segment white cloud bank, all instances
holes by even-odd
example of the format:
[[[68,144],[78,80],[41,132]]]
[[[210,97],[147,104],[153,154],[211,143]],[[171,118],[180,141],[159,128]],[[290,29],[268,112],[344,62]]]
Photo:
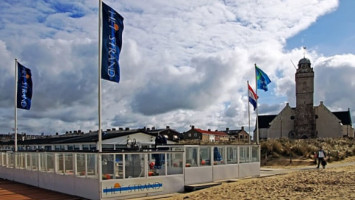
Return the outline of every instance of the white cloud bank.
[[[119,84],[103,81],[103,111],[102,128],[120,127],[167,126],[183,131],[187,130],[191,124],[206,129],[238,128],[248,125],[246,87],[247,79],[254,86],[254,63],[258,64],[272,79],[271,91],[260,95],[260,113],[278,113],[286,101],[294,105],[294,70],[289,60],[296,62],[304,55],[301,47],[290,51],[284,49],[286,40],[308,27],[321,16],[335,10],[339,3],[335,0],[313,0],[295,1],[291,0],[251,1],[247,0],[231,1],[227,0],[179,1],[156,0],[147,2],[135,0],[113,1],[106,2],[124,16],[125,29],[123,35],[123,46],[120,59],[121,71],[121,80]],[[0,80],[1,91],[0,102],[0,133],[12,132],[13,122],[14,58],[32,69],[34,86],[33,103],[30,111],[19,111],[19,132],[42,133],[52,133],[80,129],[85,131],[97,129],[97,1],[61,1],[54,4],[40,1],[14,3],[0,2],[0,72],[2,76]],[[315,100],[322,100],[332,109],[347,109],[355,106],[351,100],[353,85],[346,80],[355,69],[354,55],[335,55],[331,57],[323,57],[313,50],[306,54],[311,60],[316,73],[316,87]],[[346,84],[345,88],[339,84]]]

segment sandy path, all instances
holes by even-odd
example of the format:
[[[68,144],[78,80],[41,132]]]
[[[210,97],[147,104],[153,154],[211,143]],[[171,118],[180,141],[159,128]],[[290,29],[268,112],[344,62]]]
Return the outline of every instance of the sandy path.
[[[310,170],[303,170],[291,172],[287,174],[273,176],[261,178],[243,179],[233,183],[224,183],[221,185],[210,188],[189,193],[175,195],[167,199],[171,200],[190,199],[208,200],[227,199],[248,199],[252,200],[259,199],[303,199],[355,199],[355,165],[337,167],[336,165],[332,166],[330,165],[328,169]]]

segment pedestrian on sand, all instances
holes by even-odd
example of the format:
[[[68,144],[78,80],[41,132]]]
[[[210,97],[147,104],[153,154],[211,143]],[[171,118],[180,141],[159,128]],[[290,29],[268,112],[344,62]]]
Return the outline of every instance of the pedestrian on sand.
[[[318,169],[321,163],[323,167],[324,170],[326,164],[325,157],[326,159],[326,154],[324,150],[323,151],[322,147],[320,147],[317,154],[318,161],[318,165],[317,167]]]

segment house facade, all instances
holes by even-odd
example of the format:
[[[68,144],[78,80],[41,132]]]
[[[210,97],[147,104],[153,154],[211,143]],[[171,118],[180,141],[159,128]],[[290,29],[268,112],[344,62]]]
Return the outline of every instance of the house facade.
[[[184,133],[183,134],[183,138],[186,140],[197,140],[205,142],[212,142],[225,141],[229,141],[230,136],[226,133],[221,131],[211,131],[210,129],[206,130],[201,130],[203,129],[196,128],[193,126],[192,125],[191,129]]]

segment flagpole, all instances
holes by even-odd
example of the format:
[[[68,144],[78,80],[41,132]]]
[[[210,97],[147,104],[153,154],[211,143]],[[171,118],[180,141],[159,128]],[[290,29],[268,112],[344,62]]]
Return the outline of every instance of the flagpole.
[[[248,99],[247,97],[248,110],[248,114],[249,126],[249,131],[248,129],[249,133],[249,141],[248,139],[249,145],[251,143],[250,136],[251,131],[250,130],[250,112],[249,97],[249,82],[247,79],[247,95]]]
[[[98,145],[97,150],[100,152],[102,152],[102,144],[101,125],[101,69],[102,61],[102,44],[101,46],[102,40],[102,30],[101,26],[102,16],[102,0],[99,0],[99,14],[98,33],[99,36],[98,41],[98,53],[99,57],[98,62]]]
[[[14,110],[14,114],[15,120],[14,118],[15,131],[14,135],[15,135],[14,139],[14,143],[15,147],[14,151],[17,152],[18,148],[17,147],[17,95],[18,79],[17,81],[18,77],[18,63],[16,57],[15,59],[15,94],[14,103],[15,107]]]
[[[256,100],[256,106],[257,104],[256,109],[256,138],[257,136],[256,140],[256,144],[259,144],[259,129],[258,125],[259,127],[258,118],[258,107],[259,109],[258,102],[258,97]],[[255,64],[255,74],[256,90],[256,95],[258,96],[257,94],[258,88],[257,84],[256,63]]]

